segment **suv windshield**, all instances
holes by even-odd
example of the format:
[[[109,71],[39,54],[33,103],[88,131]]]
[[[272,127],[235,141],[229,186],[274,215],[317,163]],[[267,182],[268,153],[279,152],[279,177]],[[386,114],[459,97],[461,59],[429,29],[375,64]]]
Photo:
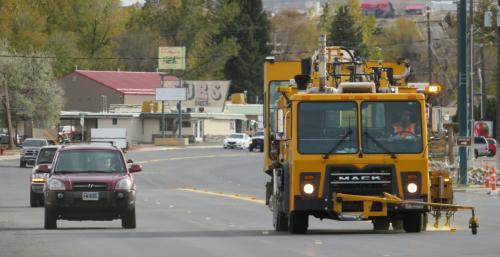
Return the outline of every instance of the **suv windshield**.
[[[263,136],[264,134],[264,132],[256,132],[254,136],[255,137]]]
[[[48,148],[44,149],[41,149],[38,155],[36,164],[43,164],[52,163],[55,153],[58,150],[55,148]]]
[[[474,140],[474,144],[487,144],[486,140],[482,137],[475,137]]]
[[[56,166],[54,170],[55,173],[62,172],[66,173],[77,172],[113,173],[124,173],[125,169],[121,155],[119,151],[107,150],[68,150],[66,151],[61,151],[57,159]]]
[[[303,154],[324,154],[330,151],[333,153],[354,153],[358,152],[357,106],[356,102],[301,102],[298,108],[298,151]],[[335,145],[335,149],[331,150]]]
[[[421,107],[419,102],[415,101],[394,101],[390,102],[362,102],[362,148],[364,153],[420,153],[422,150],[422,140]]]
[[[47,145],[45,140],[26,140],[23,142],[23,146],[30,147],[40,147],[45,146]]]

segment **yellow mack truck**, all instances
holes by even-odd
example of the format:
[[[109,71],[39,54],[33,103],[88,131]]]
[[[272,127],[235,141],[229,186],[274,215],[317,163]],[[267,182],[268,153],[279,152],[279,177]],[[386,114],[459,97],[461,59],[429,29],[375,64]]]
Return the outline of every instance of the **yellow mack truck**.
[[[472,218],[468,221],[473,233],[477,232],[478,223],[472,206],[458,206],[449,202],[443,203],[442,197],[432,196],[433,192],[442,192],[432,187],[451,187],[451,183],[432,184],[429,173],[425,94],[407,86],[406,79],[410,73],[410,66],[404,62],[362,61],[351,50],[341,47],[327,47],[325,37],[321,36],[318,49],[311,58],[295,61],[277,61],[273,58],[267,58],[264,67],[265,114],[264,171],[271,179],[266,185],[266,203],[273,213],[273,224],[276,231],[289,231],[293,233],[306,233],[309,217],[344,221],[371,220],[375,230],[388,230],[392,222],[393,229],[419,233],[426,225],[427,212],[445,210],[453,212],[460,209],[472,209]],[[430,86],[424,90],[429,93],[435,92],[437,88]],[[432,202],[438,198],[442,202]]]

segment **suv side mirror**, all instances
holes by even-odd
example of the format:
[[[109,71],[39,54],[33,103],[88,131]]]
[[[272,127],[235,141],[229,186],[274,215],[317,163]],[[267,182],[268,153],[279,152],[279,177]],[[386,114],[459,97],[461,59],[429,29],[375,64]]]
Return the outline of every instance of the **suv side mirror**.
[[[129,170],[130,173],[133,173],[142,171],[142,165],[138,164],[132,164]]]
[[[38,172],[41,173],[48,173],[50,172],[49,165],[45,164],[42,164],[38,166]]]

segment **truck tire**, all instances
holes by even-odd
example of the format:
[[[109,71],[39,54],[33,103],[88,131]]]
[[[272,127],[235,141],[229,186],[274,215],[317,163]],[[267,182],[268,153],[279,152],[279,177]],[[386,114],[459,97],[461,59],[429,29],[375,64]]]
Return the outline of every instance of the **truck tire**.
[[[286,213],[275,210],[274,212],[273,210],[273,225],[275,229],[275,231],[279,232],[288,230],[288,217]]]
[[[389,218],[385,217],[378,217],[372,219],[373,227],[374,231],[388,231],[390,226],[390,222]]]
[[[126,229],[135,229],[136,227],[136,222],[135,207],[128,211],[127,212],[121,220],[122,224],[122,227]]]
[[[421,232],[422,228],[422,219],[423,221],[422,213],[407,213],[403,214],[403,227],[406,233],[407,232],[412,233],[416,233]]]
[[[287,231],[288,229],[288,217],[287,213],[280,211],[279,210],[278,204],[275,195],[271,195],[272,199],[273,221],[273,225],[276,231],[280,232],[281,231]]]
[[[25,168],[26,166],[26,161],[20,161],[20,168]]]
[[[249,151],[252,152],[253,152],[253,147],[251,144],[248,148]]]
[[[44,224],[44,228],[47,229],[57,229],[57,216],[55,212],[49,208],[47,207],[45,207]]]
[[[394,219],[392,220],[391,221],[393,230],[396,231],[403,231],[404,227],[403,226],[403,220],[401,219]]]
[[[303,213],[297,212],[291,212],[289,216],[289,223],[288,228],[290,233],[295,234],[303,234],[307,231],[308,227],[308,215]]]
[[[262,144],[259,148],[259,151],[262,152],[264,151],[264,148]]]

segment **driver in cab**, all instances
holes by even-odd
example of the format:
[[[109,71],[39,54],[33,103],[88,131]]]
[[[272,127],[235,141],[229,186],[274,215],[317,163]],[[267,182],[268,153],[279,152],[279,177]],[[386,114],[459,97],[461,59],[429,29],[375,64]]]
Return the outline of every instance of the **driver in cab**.
[[[392,124],[394,138],[399,139],[412,139],[416,137],[416,125],[415,123],[411,121],[411,114],[410,110],[403,110],[401,114],[400,119]]]

